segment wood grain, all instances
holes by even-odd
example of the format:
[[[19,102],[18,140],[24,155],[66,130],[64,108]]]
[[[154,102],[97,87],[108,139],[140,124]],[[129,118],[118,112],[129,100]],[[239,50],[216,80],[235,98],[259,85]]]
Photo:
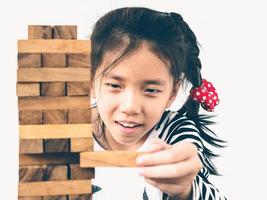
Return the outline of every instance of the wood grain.
[[[43,195],[42,200],[68,200],[67,197],[68,196],[64,196],[60,195],[61,196],[55,195],[57,196],[44,196]]]
[[[70,152],[70,139],[45,139],[44,142],[44,152],[46,153],[63,152]]]
[[[67,165],[44,165],[43,168],[43,181],[60,180],[67,180],[68,178],[68,174]]]
[[[70,195],[68,196],[68,200],[92,200],[93,195],[91,194],[84,194],[82,195]]]
[[[71,138],[70,141],[70,151],[73,152],[91,151],[93,151],[93,138]]]
[[[50,83],[51,82],[47,83],[41,83],[41,95],[44,96],[65,96],[66,94],[66,83],[64,82],[54,82]]]
[[[145,153],[140,152],[126,151],[97,151],[95,152],[81,152],[80,155],[80,165],[82,168],[93,167],[136,167],[136,157]]]
[[[90,73],[89,69],[85,68],[35,68],[21,68],[17,69],[17,81],[20,82],[59,82],[70,81],[68,82],[75,81],[89,81],[90,79]]]
[[[38,83],[17,83],[16,88],[16,92],[17,96],[21,97],[30,96],[40,96],[40,84]]]
[[[42,111],[43,117],[43,124],[66,124],[68,120],[68,116],[66,115],[68,115],[67,111],[63,110],[44,110]]]
[[[19,113],[19,124],[22,125],[38,124],[42,124],[42,111],[38,110],[20,110]]]
[[[53,27],[53,38],[56,39],[77,39],[77,26],[75,25],[56,25],[54,26]]]
[[[91,109],[76,109],[74,110],[68,110],[68,123],[91,123]]]
[[[39,197],[18,197],[18,200],[43,200],[41,196]]]
[[[66,54],[62,53],[42,53],[42,67],[66,67]]]
[[[22,154],[34,154],[43,153],[43,140],[41,139],[36,139],[30,140],[20,139],[19,142],[19,153]]]
[[[89,53],[85,54],[77,53],[73,54],[69,53],[67,55],[67,67],[83,67],[88,68],[90,65],[90,55]]]
[[[35,182],[31,182],[19,183],[18,190],[18,195],[21,196],[46,196],[57,195],[78,194],[84,194],[91,193],[91,180],[67,180],[63,181],[51,181]]]
[[[66,40],[62,39],[42,40],[37,39],[35,40],[18,40],[18,44],[17,45],[19,54],[20,53],[89,53],[90,51],[90,41],[88,40]]]
[[[41,67],[41,54],[39,53],[18,53],[18,64],[19,68],[36,68]]]
[[[47,153],[45,154],[20,154],[19,157],[19,165],[36,165],[55,164],[75,164],[79,163],[79,153]]]
[[[91,179],[95,178],[95,169],[93,168],[82,168],[78,165],[80,164],[72,164],[68,165],[70,166],[70,177],[72,180],[76,180]]]
[[[42,181],[43,175],[43,171],[42,166],[20,166],[19,169],[19,182],[29,182]]]
[[[92,137],[92,135],[91,124],[60,124],[52,125],[48,124],[50,125],[20,125],[19,127],[19,131],[20,139],[52,139],[77,138]]]
[[[65,96],[67,97],[22,97],[18,99],[18,106],[19,110],[53,110],[62,109],[60,110],[69,109],[89,109],[90,107],[90,101],[88,97],[86,96],[81,96],[69,97]]]
[[[67,85],[67,95],[70,96],[89,95],[90,94],[89,85],[90,87],[90,83],[89,81],[85,81],[83,82],[68,82]]]
[[[52,28],[51,26],[35,25],[29,25],[28,28],[28,39],[51,39],[52,37]]]

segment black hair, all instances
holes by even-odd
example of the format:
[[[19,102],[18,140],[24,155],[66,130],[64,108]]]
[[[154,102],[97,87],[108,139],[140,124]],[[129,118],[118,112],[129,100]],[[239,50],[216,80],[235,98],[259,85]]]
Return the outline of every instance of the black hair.
[[[178,13],[166,13],[140,7],[126,7],[113,10],[109,12],[99,19],[94,26],[91,38],[91,72],[92,82],[94,81],[97,69],[101,65],[106,54],[112,51],[118,52],[117,56],[110,65],[105,68],[102,74],[106,72],[117,63],[139,47],[142,42],[146,42],[154,53],[163,61],[169,65],[170,72],[175,83],[182,82],[191,83],[193,87],[197,87],[201,85],[202,80],[201,73],[201,63],[199,57],[199,45],[195,35],[188,25]],[[179,111],[180,113],[184,113],[188,118],[193,120],[199,129],[200,136],[210,144],[221,148],[224,141],[220,140],[206,125],[214,124],[211,120],[211,116],[203,115],[199,115],[199,110],[200,104],[189,97],[185,103]],[[208,158],[217,156],[207,148],[203,151]],[[212,163],[208,167],[213,175],[218,173]],[[213,135],[206,134],[208,130]]]

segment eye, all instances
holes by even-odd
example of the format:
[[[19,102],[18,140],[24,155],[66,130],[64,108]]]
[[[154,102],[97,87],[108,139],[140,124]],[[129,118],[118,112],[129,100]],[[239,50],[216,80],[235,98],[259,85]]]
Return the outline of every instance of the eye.
[[[145,92],[149,94],[157,94],[161,92],[161,90],[155,89],[148,88],[150,89],[146,89]]]
[[[119,89],[121,87],[117,84],[109,83],[105,83],[104,85],[111,88],[115,89]]]

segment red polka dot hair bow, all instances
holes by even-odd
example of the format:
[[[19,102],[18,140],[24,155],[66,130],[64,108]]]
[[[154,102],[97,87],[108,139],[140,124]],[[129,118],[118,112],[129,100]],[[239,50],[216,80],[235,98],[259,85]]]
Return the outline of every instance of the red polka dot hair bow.
[[[203,108],[208,111],[214,111],[214,107],[219,103],[218,95],[215,90],[215,87],[209,82],[204,79],[202,79],[202,83],[201,86],[197,87],[191,89],[190,93],[190,97],[194,100],[200,103]]]

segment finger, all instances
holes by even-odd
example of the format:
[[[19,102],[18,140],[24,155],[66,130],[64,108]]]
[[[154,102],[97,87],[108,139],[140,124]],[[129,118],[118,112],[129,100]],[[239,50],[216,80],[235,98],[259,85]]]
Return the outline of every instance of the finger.
[[[149,140],[149,142],[148,147],[146,152],[151,153],[163,150],[164,149],[170,148],[172,146],[167,144],[164,141],[158,138],[153,138]]]
[[[147,178],[177,178],[192,174],[197,174],[201,168],[203,166],[202,165],[198,158],[194,158],[189,160],[183,161],[178,163],[161,165],[144,167],[139,168],[139,174]]]
[[[165,164],[169,164],[183,161],[192,157],[196,155],[197,155],[197,149],[194,144],[188,143],[181,143],[176,145],[172,146],[169,145],[168,147],[164,146],[168,149],[164,149],[164,150],[151,153],[142,155],[143,156],[139,156],[136,160],[137,165],[142,166],[161,165]]]

